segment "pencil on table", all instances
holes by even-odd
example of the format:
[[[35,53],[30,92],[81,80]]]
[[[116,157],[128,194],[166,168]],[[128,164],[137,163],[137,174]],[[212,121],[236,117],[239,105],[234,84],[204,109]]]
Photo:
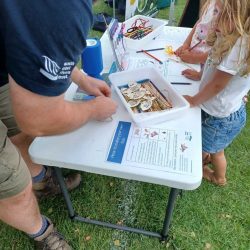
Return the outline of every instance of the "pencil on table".
[[[149,49],[145,50],[144,51],[146,51],[148,52],[149,51],[154,51],[163,50],[166,48],[157,48],[153,49]],[[143,51],[142,49],[141,51],[140,49],[139,51],[136,51],[136,53],[143,53]]]
[[[149,56],[157,61],[161,64],[163,64],[163,62],[159,59],[151,54],[144,50],[141,50],[141,51]]]

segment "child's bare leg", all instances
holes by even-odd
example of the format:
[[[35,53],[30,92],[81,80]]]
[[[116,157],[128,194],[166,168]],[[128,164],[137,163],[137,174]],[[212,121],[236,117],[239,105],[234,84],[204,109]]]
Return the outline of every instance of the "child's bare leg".
[[[224,186],[226,183],[226,170],[227,164],[226,159],[224,154],[224,150],[221,151],[213,154],[211,154],[211,162],[214,167],[214,171],[211,170],[210,172],[208,171],[204,171],[203,169],[203,178],[204,178],[213,183],[220,186]]]
[[[209,165],[207,164],[211,163],[211,158],[210,153],[204,152],[203,150],[202,155],[203,166],[204,165]]]
[[[219,185],[221,184],[225,184],[226,182],[226,174],[227,162],[224,154],[224,150],[221,151],[214,154],[211,154],[211,158],[212,164],[214,167],[214,178],[213,178],[215,183]]]
[[[211,179],[210,175],[211,177],[211,173],[212,175],[214,171],[207,165],[210,163],[211,163],[211,155],[208,153],[203,151],[202,154],[203,171],[203,178],[211,180],[209,179]]]

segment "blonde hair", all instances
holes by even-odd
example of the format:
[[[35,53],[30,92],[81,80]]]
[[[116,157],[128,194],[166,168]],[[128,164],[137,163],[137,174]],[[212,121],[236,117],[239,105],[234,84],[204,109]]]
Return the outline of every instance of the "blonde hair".
[[[248,40],[247,45],[248,43],[247,52],[247,57],[245,61],[239,63],[247,65],[242,69],[241,76],[246,75],[250,73],[250,11],[250,0],[220,0],[222,4],[222,8],[217,21],[216,27],[218,28],[221,35],[218,39],[215,29],[211,29],[208,35],[207,40],[207,44],[213,47],[210,56],[214,62],[214,63],[219,64],[222,59],[232,48],[236,42],[239,37],[246,36]]]
[[[200,12],[200,17],[203,17],[201,16],[205,14],[205,13],[208,9],[208,8],[210,5],[212,1],[213,0],[207,0],[202,2],[204,3],[201,5]]]

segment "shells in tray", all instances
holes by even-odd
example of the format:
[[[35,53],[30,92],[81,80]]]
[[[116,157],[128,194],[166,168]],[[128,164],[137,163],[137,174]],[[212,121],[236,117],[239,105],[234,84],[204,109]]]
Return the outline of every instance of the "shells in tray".
[[[132,109],[132,107],[135,107],[139,105],[141,101],[139,100],[129,100],[128,103]]]
[[[143,89],[141,89],[135,92],[132,92],[126,96],[130,97],[129,98],[134,100],[141,99],[146,93],[147,92]]]
[[[145,111],[151,108],[152,106],[152,100],[151,99],[147,99],[147,100],[141,102],[140,107],[142,111]]]
[[[159,111],[168,109],[172,108],[172,105],[166,98],[154,85],[150,80],[146,79],[147,80],[140,81],[140,83],[138,83],[134,81],[129,82],[127,86],[124,86],[120,88],[121,92],[128,104],[135,113],[146,112]]]
[[[122,88],[120,89],[122,94],[127,94],[128,92],[128,88]]]
[[[140,84],[137,84],[131,87],[129,87],[130,91],[133,92],[139,91],[141,88]]]

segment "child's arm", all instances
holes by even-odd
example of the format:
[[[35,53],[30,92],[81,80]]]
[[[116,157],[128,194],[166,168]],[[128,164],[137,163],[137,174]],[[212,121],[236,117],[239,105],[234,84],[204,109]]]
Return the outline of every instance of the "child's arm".
[[[179,55],[179,56],[183,62],[195,64],[203,63],[203,64],[205,63],[208,56],[208,52],[194,52],[187,49],[185,50],[183,50]]]
[[[191,69],[187,69],[183,71],[182,70],[182,75],[183,75],[187,78],[193,80],[198,81],[200,80],[202,75],[202,71],[199,71],[201,72]]]
[[[226,87],[233,75],[230,74],[223,71],[217,70],[216,71],[213,77],[207,85],[202,89],[194,96],[193,97],[189,96],[185,96],[185,97],[190,104],[191,107],[197,106],[205,102],[215,96],[222,90]]]
[[[195,25],[192,29],[188,36],[184,42],[183,45],[178,48],[175,52],[176,55],[179,56],[181,52],[189,48],[192,40],[193,35],[195,31],[197,24],[200,21],[197,21]]]

